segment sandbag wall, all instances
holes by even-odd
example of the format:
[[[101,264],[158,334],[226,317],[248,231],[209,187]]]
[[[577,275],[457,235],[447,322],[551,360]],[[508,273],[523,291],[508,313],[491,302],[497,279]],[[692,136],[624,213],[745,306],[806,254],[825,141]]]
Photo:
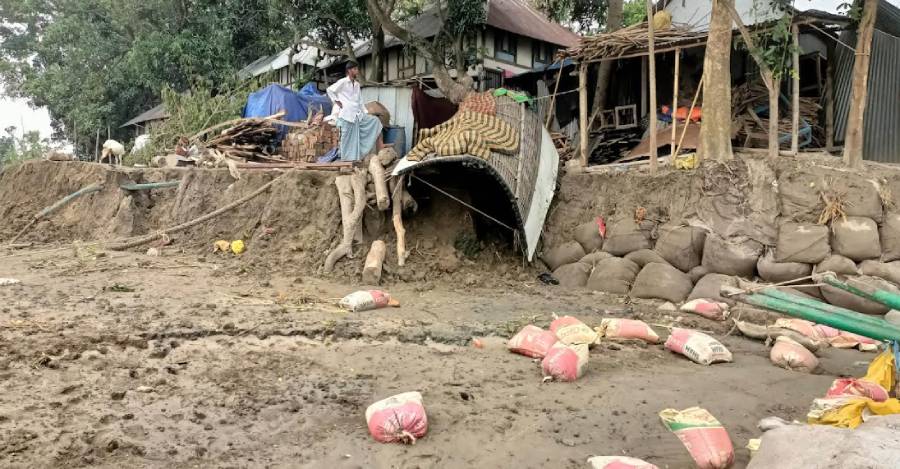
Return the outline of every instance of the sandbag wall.
[[[807,277],[816,272],[831,271],[845,277],[856,277],[873,285],[900,293],[900,208],[894,202],[891,189],[900,179],[896,171],[890,174],[849,173],[839,169],[786,162],[775,168],[761,168],[757,161],[750,165],[760,169],[755,177],[747,171],[747,198],[735,198],[731,205],[721,200],[712,203],[707,199],[716,195],[689,193],[689,201],[670,200],[665,203],[698,208],[675,212],[662,205],[650,207],[629,205],[641,200],[622,188],[618,202],[584,214],[575,229],[566,229],[540,256],[563,286],[677,303],[696,298],[722,299],[718,293],[722,283],[737,287],[739,278],[777,284]],[[799,292],[866,314],[885,314],[888,308],[858,298],[830,286],[798,288]],[[704,206],[715,206],[717,213],[735,212],[735,224],[708,222],[711,218],[702,212]],[[755,219],[755,231],[732,229],[747,219]],[[695,188],[718,176],[697,172]],[[606,226],[605,237],[596,217],[602,217]],[[641,187],[630,177],[631,192]],[[798,283],[812,283],[807,278]]]

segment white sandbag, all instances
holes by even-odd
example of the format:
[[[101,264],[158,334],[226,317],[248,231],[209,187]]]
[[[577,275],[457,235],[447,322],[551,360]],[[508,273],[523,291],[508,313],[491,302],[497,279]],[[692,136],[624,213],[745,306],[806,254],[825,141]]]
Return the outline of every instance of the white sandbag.
[[[671,333],[665,344],[666,348],[677,353],[682,354],[698,364],[707,365],[720,362],[732,362],[732,354],[725,346],[715,339],[701,332],[688,329],[674,328]]]

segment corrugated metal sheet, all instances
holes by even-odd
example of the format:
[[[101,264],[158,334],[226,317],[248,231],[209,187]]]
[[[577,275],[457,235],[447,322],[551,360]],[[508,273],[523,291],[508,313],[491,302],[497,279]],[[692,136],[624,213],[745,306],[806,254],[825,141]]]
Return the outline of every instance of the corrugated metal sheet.
[[[407,87],[388,87],[366,87],[361,90],[362,99],[365,104],[372,101],[377,101],[386,107],[391,115],[392,125],[404,127],[406,147],[402,154],[408,152],[413,141],[414,124],[415,124],[411,106],[412,94],[412,89]]]
[[[572,47],[578,44],[580,37],[563,26],[550,20],[543,14],[536,10],[523,0],[489,0],[486,24],[503,30],[564,47]]]
[[[666,5],[664,9],[672,14],[672,20],[673,24],[687,25],[693,32],[703,32],[708,31],[712,7],[712,3],[708,1],[694,0],[670,0]],[[773,20],[778,18],[782,15],[766,2],[756,0],[735,0],[734,5],[744,24],[748,26]]]
[[[461,163],[485,168],[501,182],[514,204],[514,210],[519,230],[525,239],[527,259],[532,260],[537,248],[547,213],[555,191],[559,161],[558,153],[553,145],[551,136],[543,126],[539,115],[506,97],[498,98],[497,115],[509,124],[520,129],[520,148],[517,156],[493,152],[486,162],[480,158],[468,155],[429,157],[421,161],[410,161],[403,157],[393,171],[393,175],[404,174],[424,165],[451,163]]]
[[[867,103],[864,118],[864,160],[894,163],[900,163],[900,39],[876,29],[874,33],[870,63]],[[836,48],[835,85],[835,140],[842,143],[846,132],[852,90],[852,71],[855,58],[853,51],[841,46]],[[848,44],[856,44],[856,36],[854,32],[845,32],[841,37],[842,41]]]
[[[139,124],[150,121],[165,119],[169,118],[169,115],[166,110],[164,104],[160,104],[128,121],[120,127],[126,127]]]

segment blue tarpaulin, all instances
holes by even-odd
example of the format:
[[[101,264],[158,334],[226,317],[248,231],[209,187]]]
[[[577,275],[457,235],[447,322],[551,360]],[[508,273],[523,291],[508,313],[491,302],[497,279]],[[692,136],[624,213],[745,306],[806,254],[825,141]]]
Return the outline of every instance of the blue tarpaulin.
[[[278,84],[271,84],[264,88],[251,94],[248,98],[241,117],[266,117],[284,111],[286,115],[280,119],[291,122],[297,122],[306,120],[310,112],[318,112],[321,107],[327,116],[331,111],[331,103],[327,96],[320,94],[313,83],[307,83],[299,93]],[[277,141],[280,142],[288,132],[288,127],[280,126]]]

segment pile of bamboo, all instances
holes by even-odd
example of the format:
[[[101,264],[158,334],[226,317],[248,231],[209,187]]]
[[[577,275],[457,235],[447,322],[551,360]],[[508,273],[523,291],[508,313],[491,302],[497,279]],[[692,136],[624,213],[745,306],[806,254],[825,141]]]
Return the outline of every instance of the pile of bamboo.
[[[277,128],[271,120],[259,118],[248,118],[239,121],[223,130],[216,136],[210,138],[203,143],[206,151],[216,153],[230,159],[249,161],[254,160],[272,160],[269,151],[278,132]]]
[[[769,120],[767,112],[761,116],[754,109],[764,106],[768,109],[768,92],[766,87],[757,81],[752,83],[740,85],[732,90],[732,120],[736,129],[735,137],[738,141],[745,142],[767,139]],[[801,126],[803,121],[807,122],[812,129],[813,146],[819,146],[822,142],[824,131],[819,122],[819,114],[822,108],[818,98],[806,97],[800,97],[800,108]],[[779,107],[778,130],[780,135],[790,134],[793,130],[790,115],[790,108],[782,100]]]
[[[582,37],[579,45],[565,50],[559,54],[564,58],[571,58],[579,62],[587,62],[596,61],[606,58],[614,58],[629,54],[647,51],[649,43],[649,32],[647,23],[645,22],[614,31],[593,36]],[[654,45],[657,50],[677,43],[705,37],[705,34],[690,31],[687,27],[673,25],[667,28],[654,31]]]

